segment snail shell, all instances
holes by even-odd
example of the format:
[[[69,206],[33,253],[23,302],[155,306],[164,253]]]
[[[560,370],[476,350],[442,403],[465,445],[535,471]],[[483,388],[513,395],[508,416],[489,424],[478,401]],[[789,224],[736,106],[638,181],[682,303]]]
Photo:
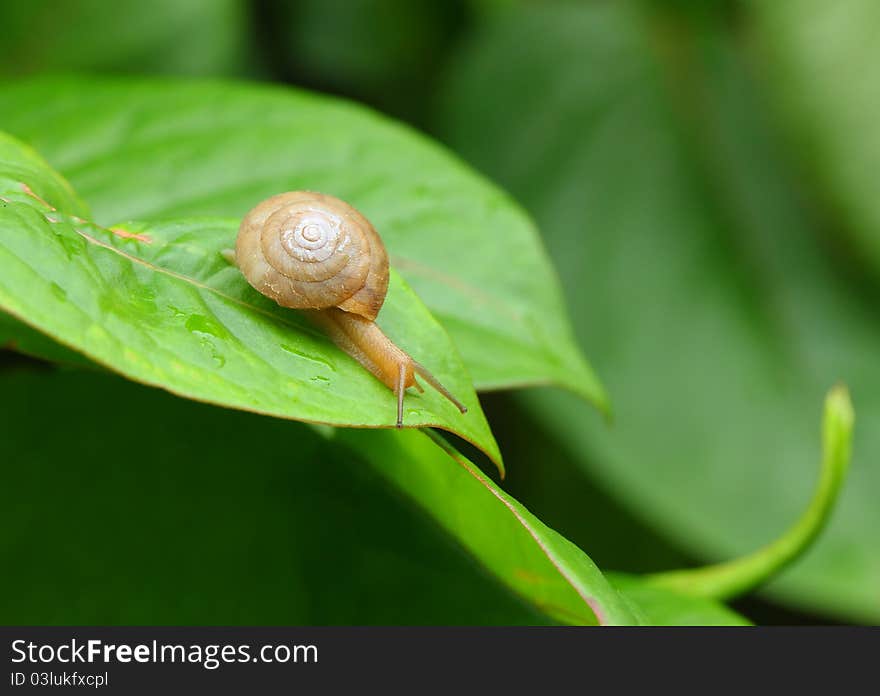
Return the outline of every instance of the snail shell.
[[[250,285],[282,306],[297,309],[323,309],[335,307],[370,320],[375,319],[385,299],[389,276],[388,256],[382,240],[370,222],[352,206],[332,196],[308,191],[297,191],[276,195],[260,203],[248,213],[242,221],[236,243],[235,260]]]
[[[328,195],[304,190],[276,195],[260,203],[247,214],[241,223],[233,259],[251,286],[284,307],[309,311],[310,318],[324,329],[335,344],[355,359],[397,395],[397,427],[402,427],[404,394],[410,386],[422,390],[415,377],[419,375],[465,414],[468,410],[424,367],[391,341],[374,322],[384,302],[389,280],[389,266],[387,252],[377,232],[365,217],[347,203]]]

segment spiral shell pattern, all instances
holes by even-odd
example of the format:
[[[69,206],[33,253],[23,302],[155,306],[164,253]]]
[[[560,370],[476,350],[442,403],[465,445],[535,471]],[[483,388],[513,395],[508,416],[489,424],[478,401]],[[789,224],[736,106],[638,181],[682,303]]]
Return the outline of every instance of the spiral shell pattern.
[[[260,203],[246,215],[241,224],[236,244],[236,262],[250,284],[260,292],[286,307],[301,309],[322,309],[334,307],[374,320],[384,302],[388,281],[388,258],[384,245],[372,225],[353,207],[334,197],[319,193],[300,191],[276,195]]]

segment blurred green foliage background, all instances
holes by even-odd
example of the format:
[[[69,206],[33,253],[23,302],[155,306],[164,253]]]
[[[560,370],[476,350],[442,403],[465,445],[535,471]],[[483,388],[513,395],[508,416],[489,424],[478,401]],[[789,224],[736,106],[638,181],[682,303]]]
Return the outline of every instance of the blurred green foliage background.
[[[8,77],[67,71],[247,79],[285,83],[355,99],[428,132],[509,191],[534,215],[559,272],[582,347],[608,387],[617,417],[610,428],[587,406],[551,390],[486,396],[483,403],[508,462],[506,488],[543,520],[583,548],[604,570],[651,571],[727,558],[769,541],[799,513],[815,480],[820,396],[838,378],[850,384],[859,416],[853,470],[832,526],[805,560],[740,609],[756,622],[880,622],[880,434],[880,334],[877,308],[880,261],[880,197],[874,189],[880,161],[880,5],[873,0],[696,1],[326,0],[17,1],[1,1],[0,75]],[[531,623],[542,620],[504,592],[412,507],[300,426],[184,402],[111,376],[56,371],[10,353],[0,353],[3,554],[16,562],[3,573],[0,616],[21,623]],[[150,442],[129,446],[141,413],[153,413]],[[298,428],[296,451],[272,454]],[[234,429],[242,435],[233,447],[219,435]],[[46,438],[45,423],[61,425]]]

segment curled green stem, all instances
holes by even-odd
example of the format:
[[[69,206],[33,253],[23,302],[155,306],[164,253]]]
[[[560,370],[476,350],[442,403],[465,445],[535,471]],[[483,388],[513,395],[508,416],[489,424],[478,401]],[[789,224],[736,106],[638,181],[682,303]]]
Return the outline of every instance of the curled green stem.
[[[838,385],[829,392],[825,401],[822,425],[822,463],[819,481],[811,503],[797,522],[777,540],[752,553],[737,559],[700,568],[659,573],[644,578],[651,584],[691,595],[723,600],[737,596],[763,583],[793,561],[807,549],[826,524],[849,465],[854,417],[854,413],[846,386]]]

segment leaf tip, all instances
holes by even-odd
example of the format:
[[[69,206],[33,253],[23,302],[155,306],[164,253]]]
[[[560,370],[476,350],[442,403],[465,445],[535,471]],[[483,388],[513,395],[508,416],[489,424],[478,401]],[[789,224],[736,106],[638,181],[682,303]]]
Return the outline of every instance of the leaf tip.
[[[826,432],[830,428],[849,436],[853,429],[855,418],[854,410],[848,388],[842,383],[837,383],[827,394],[824,407],[824,417]]]
[[[823,475],[833,482],[830,489],[835,493],[850,464],[855,414],[848,389],[844,384],[838,383],[828,393],[825,400],[822,425]]]

